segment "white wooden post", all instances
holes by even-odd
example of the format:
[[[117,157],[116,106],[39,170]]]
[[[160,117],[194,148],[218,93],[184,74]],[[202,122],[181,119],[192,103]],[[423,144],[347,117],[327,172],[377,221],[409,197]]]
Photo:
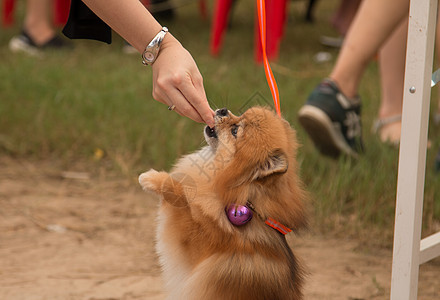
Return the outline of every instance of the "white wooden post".
[[[402,122],[402,130],[400,146],[394,241],[391,288],[391,300],[413,300],[417,298],[419,264],[438,255],[438,249],[439,235],[423,243],[422,247],[428,247],[422,250],[423,255],[421,259],[421,233],[425,172],[430,95],[431,91],[431,79],[436,19],[438,0],[410,0],[410,7],[405,77]]]

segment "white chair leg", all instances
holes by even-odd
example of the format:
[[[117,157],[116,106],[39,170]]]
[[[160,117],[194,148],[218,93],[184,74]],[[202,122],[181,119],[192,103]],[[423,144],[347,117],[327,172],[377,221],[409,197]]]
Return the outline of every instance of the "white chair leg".
[[[410,10],[405,77],[402,122],[402,130],[400,148],[397,192],[393,258],[391,289],[391,300],[417,300],[418,275],[420,260],[420,247],[426,156],[427,138],[429,114],[429,107],[431,88],[431,79],[437,7],[437,0],[410,0]]]

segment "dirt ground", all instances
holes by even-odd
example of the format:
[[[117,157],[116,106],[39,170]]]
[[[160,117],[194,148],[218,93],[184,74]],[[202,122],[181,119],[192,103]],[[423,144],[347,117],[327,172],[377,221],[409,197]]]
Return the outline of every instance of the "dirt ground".
[[[135,184],[136,179],[114,179],[98,175],[89,176],[85,173],[66,173],[48,162],[33,163],[0,157],[0,299],[11,300],[74,300],[78,299],[91,300],[142,299],[157,300],[165,298],[160,277],[160,270],[154,252],[153,241],[157,200],[145,193]],[[294,251],[304,263],[308,272],[305,288],[305,299],[389,299],[391,260],[391,251],[380,249],[369,254],[363,253],[355,240],[344,240],[308,233],[301,236],[292,236],[289,241]],[[440,263],[438,259],[421,267],[419,285],[419,299],[440,299]]]

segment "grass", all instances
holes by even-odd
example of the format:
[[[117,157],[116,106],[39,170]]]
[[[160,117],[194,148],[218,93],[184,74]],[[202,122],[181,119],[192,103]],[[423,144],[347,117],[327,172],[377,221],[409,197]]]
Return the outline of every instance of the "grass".
[[[85,163],[90,170],[102,168],[111,169],[132,177],[149,168],[168,169],[179,156],[197,149],[203,143],[202,126],[168,111],[164,105],[153,100],[151,96],[151,70],[141,65],[139,56],[128,56],[121,53],[122,40],[114,34],[114,43],[110,46],[91,41],[75,41],[75,51],[49,53],[41,59],[10,53],[7,46],[9,40],[20,28],[16,27],[2,30],[0,37],[0,54],[3,58],[0,66],[0,154],[29,159],[57,159],[66,167],[78,161]],[[298,124],[296,114],[315,85],[329,73],[338,51],[319,46],[318,39],[321,34],[335,35],[327,22],[338,1],[319,2],[314,25],[302,22],[304,1],[293,1],[289,9],[289,20],[281,48],[280,58],[272,65],[280,90],[282,113],[297,131],[302,146],[299,153],[302,177],[312,197],[313,224],[321,230],[359,236],[364,240],[389,246],[392,241],[397,178],[398,150],[380,143],[375,135],[369,130],[378,110],[380,95],[377,66],[374,61],[369,65],[362,82],[364,139],[368,151],[356,161],[344,159],[334,160],[323,157],[319,154]],[[272,102],[262,66],[255,63],[253,55],[254,19],[255,12],[252,4],[238,2],[219,57],[214,58],[209,55],[209,22],[200,18],[196,6],[192,5],[179,9],[177,20],[166,24],[195,58],[204,77],[206,93],[213,107],[227,107],[236,113],[246,102],[261,99]],[[424,234],[439,228],[440,200],[435,197],[440,185],[440,175],[433,170],[435,156],[439,147],[438,127],[430,123],[430,136],[433,146],[428,150],[425,195]],[[333,57],[332,61],[318,65],[313,58],[318,51],[329,51]],[[438,109],[433,101],[431,111]]]

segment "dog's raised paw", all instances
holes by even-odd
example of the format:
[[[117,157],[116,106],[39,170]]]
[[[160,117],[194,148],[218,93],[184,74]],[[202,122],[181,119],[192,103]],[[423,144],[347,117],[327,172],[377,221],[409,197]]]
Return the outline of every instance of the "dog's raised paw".
[[[155,184],[154,179],[159,172],[153,169],[151,169],[148,171],[143,173],[139,176],[138,180],[144,191],[151,191],[155,192],[157,190],[157,186]]]

